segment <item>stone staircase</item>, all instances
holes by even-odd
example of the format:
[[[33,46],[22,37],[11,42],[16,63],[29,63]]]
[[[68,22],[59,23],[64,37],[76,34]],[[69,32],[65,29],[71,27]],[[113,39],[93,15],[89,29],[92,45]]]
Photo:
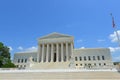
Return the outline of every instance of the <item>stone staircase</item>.
[[[120,73],[116,71],[89,71],[85,72],[87,71],[75,72],[19,72],[21,71],[17,72],[13,71],[14,72],[4,72],[6,73],[0,72],[0,80],[50,80],[48,79],[53,80],[120,80]]]
[[[69,64],[70,66],[70,62],[49,62],[51,63],[45,62],[47,63],[32,63],[32,66],[28,69],[69,69],[70,68]]]

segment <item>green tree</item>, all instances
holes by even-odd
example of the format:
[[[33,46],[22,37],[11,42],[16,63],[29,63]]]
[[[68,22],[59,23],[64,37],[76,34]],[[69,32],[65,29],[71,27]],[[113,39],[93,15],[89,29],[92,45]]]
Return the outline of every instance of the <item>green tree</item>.
[[[4,57],[2,56],[0,56],[0,67],[2,67],[3,63],[3,61]]]
[[[3,65],[0,67],[5,68],[12,68],[16,67],[11,61],[10,59],[4,58],[3,61]]]
[[[4,68],[8,68],[15,67],[15,65],[11,62],[10,57],[10,55],[9,48],[6,46],[1,42],[0,43],[0,69],[1,67]]]
[[[10,55],[9,48],[6,46],[1,42],[0,43],[0,56],[4,56],[2,57],[10,59]]]

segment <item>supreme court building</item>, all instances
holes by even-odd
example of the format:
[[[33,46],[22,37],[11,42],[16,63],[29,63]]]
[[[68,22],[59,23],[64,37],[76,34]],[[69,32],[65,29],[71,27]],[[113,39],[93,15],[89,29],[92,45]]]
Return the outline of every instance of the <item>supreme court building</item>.
[[[80,69],[87,68],[85,69],[96,68],[111,68],[113,65],[111,56],[110,51],[108,48],[93,48],[75,49],[74,46],[74,40],[73,36],[57,33],[52,33],[38,39],[38,50],[36,51],[31,51],[19,52],[14,54],[14,63],[18,68],[35,69],[67,69],[71,68],[76,69]]]

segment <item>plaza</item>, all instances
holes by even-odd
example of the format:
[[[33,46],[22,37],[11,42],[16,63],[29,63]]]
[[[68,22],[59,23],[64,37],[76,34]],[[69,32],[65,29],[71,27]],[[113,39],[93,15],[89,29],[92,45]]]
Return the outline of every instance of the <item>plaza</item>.
[[[120,78],[120,73],[118,71],[114,70],[26,70],[28,71],[24,70],[13,70],[11,71],[6,71],[0,72],[0,77],[1,75],[0,79],[3,80],[50,80],[48,79],[57,80],[67,80],[65,79],[72,80],[119,80]]]

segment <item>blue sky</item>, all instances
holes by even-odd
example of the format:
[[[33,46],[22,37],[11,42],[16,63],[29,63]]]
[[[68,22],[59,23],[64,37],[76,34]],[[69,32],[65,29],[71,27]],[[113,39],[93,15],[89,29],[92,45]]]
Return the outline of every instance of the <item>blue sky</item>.
[[[117,25],[117,29],[120,35],[120,9],[120,0],[1,0],[0,3],[0,41],[11,48],[11,55],[13,56],[15,52],[19,52],[19,51],[36,49],[37,45],[37,39],[42,36],[46,35],[53,32],[57,32],[65,34],[73,35],[74,37],[75,48],[94,48],[99,47],[110,48],[113,59],[113,61],[120,61],[120,47],[118,47],[118,42],[117,44],[115,33],[114,35],[114,30],[112,27],[112,23],[110,13],[112,12],[114,16],[116,25]]]

